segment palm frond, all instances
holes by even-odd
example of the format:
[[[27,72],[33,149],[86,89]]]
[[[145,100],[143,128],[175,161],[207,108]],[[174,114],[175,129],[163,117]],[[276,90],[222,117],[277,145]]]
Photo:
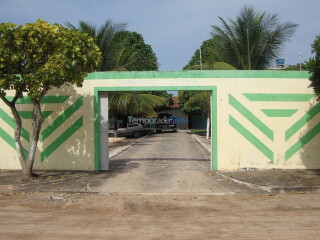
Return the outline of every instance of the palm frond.
[[[167,104],[166,99],[161,97],[149,94],[138,94],[134,92],[115,92],[109,94],[109,110],[118,114],[123,115],[128,115],[126,116],[133,115],[139,116],[141,115],[145,116],[151,113],[154,113],[154,108],[160,106]]]
[[[109,46],[110,42],[116,32],[117,33],[118,31],[122,31],[126,29],[127,25],[126,23],[113,23],[112,19],[107,19],[105,23],[102,26],[98,27],[95,25],[85,21],[79,21],[79,23],[77,27],[73,25],[69,22],[66,22],[65,25],[67,27],[74,30],[78,29],[78,30],[91,36],[94,40],[95,44],[99,47],[101,52],[102,52],[102,58],[101,65],[96,70],[100,71],[103,70],[107,70],[107,58],[108,54],[110,51]]]
[[[231,19],[227,22],[223,18],[219,17],[222,27],[215,26],[217,25],[212,26],[212,35],[221,41],[220,48],[220,52],[224,54],[225,58],[223,61],[228,63],[238,69],[263,69],[270,65],[270,62],[280,55],[285,43],[292,37],[298,25],[290,22],[280,22],[278,14],[268,14],[265,12],[258,11],[253,7],[249,5],[245,5],[241,10],[239,14],[235,19]]]

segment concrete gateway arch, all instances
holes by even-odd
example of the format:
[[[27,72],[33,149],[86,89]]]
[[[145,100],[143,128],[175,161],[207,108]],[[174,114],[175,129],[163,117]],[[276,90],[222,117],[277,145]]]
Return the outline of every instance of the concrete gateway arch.
[[[301,168],[320,168],[319,153],[320,133],[320,106],[315,99],[311,89],[309,87],[308,72],[286,71],[175,71],[173,72],[96,72],[88,75],[82,88],[66,86],[62,88],[51,90],[43,100],[43,109],[45,120],[43,125],[34,168],[39,169],[74,170],[108,170],[108,92],[116,91],[171,90],[207,90],[212,91],[211,104],[211,166],[212,170],[251,168],[265,169],[276,168],[286,169]],[[19,169],[20,165],[16,155],[13,137],[13,133],[15,125],[10,110],[1,101],[0,106],[0,151],[7,154],[0,154],[0,169]],[[24,120],[22,133],[24,152],[28,152],[31,128],[31,123],[27,120],[32,116],[30,101],[26,97],[19,100],[19,113]]]

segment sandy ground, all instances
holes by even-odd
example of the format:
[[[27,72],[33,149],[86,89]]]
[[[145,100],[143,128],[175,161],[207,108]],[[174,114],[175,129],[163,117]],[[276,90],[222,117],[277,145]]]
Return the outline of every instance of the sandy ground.
[[[110,164],[111,172],[94,174],[55,184],[45,184],[34,187],[22,189],[14,194],[0,194],[0,240],[23,239],[41,240],[64,239],[110,239],[114,240],[177,239],[197,240],[220,239],[320,239],[320,193],[269,194],[251,190],[223,180],[209,170],[210,163],[208,154],[186,133],[169,134],[165,133],[146,138],[140,143],[115,157]],[[102,193],[89,193],[92,189]]]
[[[153,239],[188,239],[192,240],[209,239],[320,239],[319,223],[320,219],[320,209],[319,205],[320,195],[315,193],[299,194],[288,194],[266,195],[254,194],[214,196],[189,194],[190,195],[160,194],[107,194],[103,195],[90,193],[47,193],[31,193],[0,196],[0,238],[5,240],[16,239],[124,239],[136,240]]]

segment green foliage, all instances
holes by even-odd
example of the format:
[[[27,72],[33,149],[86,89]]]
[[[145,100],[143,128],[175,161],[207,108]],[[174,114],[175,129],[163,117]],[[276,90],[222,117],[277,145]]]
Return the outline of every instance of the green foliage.
[[[179,98],[180,104],[182,107],[182,111],[186,113],[190,113],[197,114],[207,117],[208,116],[210,116],[210,100],[211,92],[209,91],[180,91],[179,94]]]
[[[16,123],[14,137],[17,153],[22,169],[22,180],[26,181],[30,181],[34,175],[32,171],[37,145],[42,124],[44,120],[40,104],[41,100],[46,94],[48,90],[54,87],[58,88],[65,84],[74,84],[80,87],[88,71],[89,72],[93,71],[99,65],[101,58],[101,53],[91,37],[78,31],[68,29],[56,24],[52,25],[40,19],[33,23],[26,24],[22,26],[9,23],[4,23],[0,24],[0,98],[10,108]],[[32,123],[33,128],[28,156],[24,156],[23,147],[21,141],[21,137],[22,121],[16,107],[16,101],[24,95],[22,94],[26,94],[30,97],[33,106]],[[8,90],[15,90],[15,97],[9,101],[6,96]]]
[[[200,48],[201,49],[201,53],[202,67],[203,70],[236,70],[236,68],[225,62],[226,60],[225,56],[224,56],[220,50],[221,48],[219,39],[216,37],[214,37],[210,39],[203,42]],[[200,50],[198,49],[197,49],[187,65],[182,69],[187,70],[199,70],[201,69],[200,60]]]
[[[181,108],[182,111],[186,114],[192,114],[196,115],[209,116],[210,114],[210,91],[179,91],[179,101]]]
[[[320,99],[320,35],[318,36],[317,36],[313,44],[312,45],[312,53],[316,54],[315,55],[312,59],[311,57],[309,61],[307,64],[307,66],[311,74],[312,74],[309,79],[310,79],[311,82],[310,87],[312,87],[317,97],[318,102]]]
[[[292,36],[296,29],[297,25],[290,22],[285,22],[281,23],[278,14],[268,14],[265,12],[259,12],[251,6],[245,6],[240,12],[236,19],[230,19],[228,24],[223,18],[219,17],[223,27],[221,27],[214,25],[213,28],[212,36],[217,38],[220,43],[220,50],[222,54],[226,56],[226,62],[240,70],[263,69],[267,68],[270,65],[271,61],[278,57],[282,50],[286,41]]]
[[[65,24],[69,29],[77,30],[78,28],[80,32],[85,33],[92,37],[94,40],[95,44],[99,47],[101,52],[102,52],[102,59],[101,64],[94,70],[101,71],[106,71],[108,68],[109,70],[107,60],[110,53],[110,48],[109,46],[112,39],[117,32],[125,30],[127,25],[126,23],[115,23],[110,19],[108,19],[104,24],[99,27],[97,27],[94,25],[84,21],[80,21],[78,27],[76,27],[67,21]]]
[[[93,71],[100,61],[100,52],[98,48],[94,43],[92,38],[77,31],[67,29],[57,24],[52,25],[40,19],[35,22],[23,25],[15,25],[11,23],[4,23],[0,24],[0,86],[1,92],[8,90],[16,90],[19,94],[25,92],[32,99],[39,100],[50,88],[54,87],[58,88],[65,83],[74,84],[80,87],[87,73]]]
[[[154,71],[158,70],[158,65],[156,56],[152,49],[150,45],[146,44],[145,43],[142,35],[136,32],[124,31],[120,31],[115,34],[110,43],[109,49],[110,49],[109,55],[107,58],[107,66],[106,70],[115,71]]]
[[[144,94],[148,94],[156,96],[159,96],[165,99],[165,103],[163,105],[155,107],[154,110],[157,112],[161,111],[165,111],[170,110],[170,107],[168,107],[174,104],[174,103],[172,99],[172,94],[169,93],[165,91],[139,91],[135,93]]]
[[[114,92],[109,94],[109,111],[118,118],[127,118],[127,116],[142,116],[155,115],[154,107],[162,106],[167,104],[166,99],[162,97],[146,93],[134,92]]]
[[[251,6],[245,6],[234,20],[230,18],[228,22],[219,16],[222,26],[213,25],[212,38],[203,42],[201,47],[202,55],[203,69],[218,70],[228,69],[249,70],[259,70],[266,69],[274,59],[278,58],[285,44],[295,32],[297,25],[290,22],[280,22],[278,14],[268,14],[265,12],[260,12]],[[197,50],[194,55],[184,69],[200,69],[199,60],[199,50]]]

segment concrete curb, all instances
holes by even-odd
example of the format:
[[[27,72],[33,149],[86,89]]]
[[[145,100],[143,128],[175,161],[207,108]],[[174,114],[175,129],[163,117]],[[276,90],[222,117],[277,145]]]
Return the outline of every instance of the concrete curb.
[[[148,135],[144,136],[138,139],[132,143],[129,144],[121,147],[117,149],[116,149],[109,153],[109,159],[110,159],[121,153],[129,148],[134,145],[142,141],[142,140]]]
[[[227,176],[221,173],[215,171],[215,174],[224,179],[235,183],[241,185],[246,186],[250,188],[256,189],[268,192],[269,193],[279,193],[298,192],[316,192],[320,191],[320,186],[304,187],[299,187],[301,186],[295,187],[282,187],[274,186],[272,187],[259,185],[250,183]]]
[[[193,138],[208,152],[211,153],[211,149],[204,143],[203,143],[199,137],[191,132],[189,129],[188,132],[190,132]]]

